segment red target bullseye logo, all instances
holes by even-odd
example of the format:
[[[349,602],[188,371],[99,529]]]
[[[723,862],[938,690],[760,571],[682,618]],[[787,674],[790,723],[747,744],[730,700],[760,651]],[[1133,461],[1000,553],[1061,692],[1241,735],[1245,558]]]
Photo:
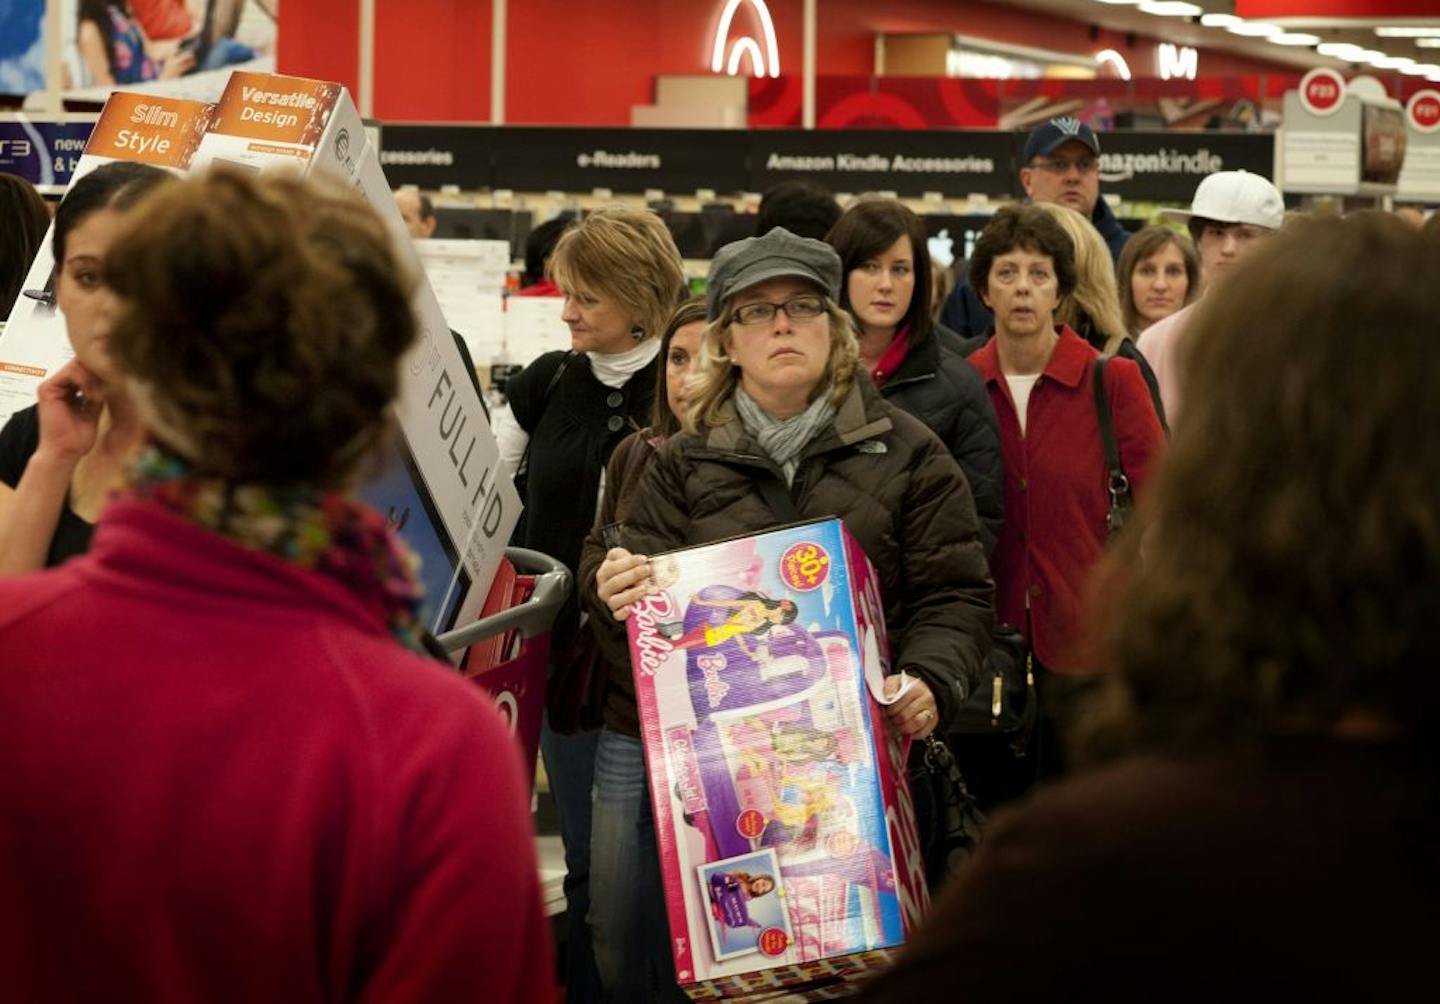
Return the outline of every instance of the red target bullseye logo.
[[[1330,68],[1321,67],[1310,70],[1302,79],[1299,88],[1299,97],[1302,104],[1311,114],[1322,116],[1331,114],[1339,109],[1342,103],[1346,88],[1345,80],[1341,74]]]
[[[1429,89],[1416,92],[1408,102],[1407,113],[1411,126],[1419,132],[1430,133],[1440,130],[1440,91]]]
[[[741,812],[736,820],[736,829],[741,836],[750,839],[758,838],[763,832],[765,827],[765,817],[760,811],[753,809],[748,809]]]
[[[758,946],[761,952],[767,956],[774,957],[782,955],[789,946],[789,937],[783,929],[771,927],[762,931],[758,940]]]

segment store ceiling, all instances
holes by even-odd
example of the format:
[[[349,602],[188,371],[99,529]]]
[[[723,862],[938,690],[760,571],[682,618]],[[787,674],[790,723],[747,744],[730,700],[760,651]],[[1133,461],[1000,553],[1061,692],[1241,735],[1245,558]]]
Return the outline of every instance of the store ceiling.
[[[1371,70],[1366,64],[1348,62],[1319,54],[1314,47],[1281,46],[1261,39],[1241,37],[1222,28],[1201,26],[1198,17],[1159,16],[1141,11],[1137,6],[1088,0],[1000,0],[1009,6],[1036,10],[1074,20],[1085,20],[1111,30],[1128,31],[1198,48],[1208,48],[1301,67],[1328,66],[1359,72]],[[1381,26],[1433,27],[1440,43],[1440,0],[1434,0],[1434,17],[1397,19],[1359,15],[1365,20],[1348,20],[1343,28],[1334,26],[1334,18],[1289,16],[1279,21],[1287,31],[1314,34],[1324,42],[1348,43],[1394,56],[1407,57],[1423,64],[1440,64],[1440,48],[1421,46],[1415,38],[1378,37],[1374,29]],[[1234,14],[1234,0],[1189,0],[1208,14]],[[1357,1],[1356,9],[1374,7]]]

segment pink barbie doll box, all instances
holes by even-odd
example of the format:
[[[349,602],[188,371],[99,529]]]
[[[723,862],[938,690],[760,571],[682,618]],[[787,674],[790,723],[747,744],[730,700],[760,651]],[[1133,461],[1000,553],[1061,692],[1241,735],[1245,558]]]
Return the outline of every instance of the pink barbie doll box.
[[[928,903],[901,747],[875,698],[890,661],[877,580],[867,558],[839,520],[827,520],[651,557],[657,589],[635,605],[628,626],[676,972],[695,1000],[747,996],[767,988],[832,987],[880,964],[919,919]]]

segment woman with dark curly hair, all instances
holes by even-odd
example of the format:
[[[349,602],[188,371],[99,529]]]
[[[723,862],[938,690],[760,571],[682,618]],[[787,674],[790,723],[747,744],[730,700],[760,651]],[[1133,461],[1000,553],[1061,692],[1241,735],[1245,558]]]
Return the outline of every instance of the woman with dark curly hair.
[[[1440,454],[1440,361],[1433,342],[1440,309],[1440,257],[1426,238],[1401,221],[1375,215],[1304,223],[1273,238],[1198,309],[1183,381],[1189,408],[1149,499],[1154,505],[1117,554],[1108,576],[1101,642],[1117,669],[1089,725],[1091,755],[1124,751],[1123,759],[1047,790],[995,823],[969,867],[940,901],[893,971],[870,988],[872,1001],[917,1000],[938,988],[963,985],[975,999],[1036,1000],[1094,992],[1119,1000],[1399,1000],[1429,980],[1440,885],[1440,796],[1436,783],[1440,729]],[[1355,331],[1370,337],[1357,353]]]
[[[529,822],[529,793],[517,749],[492,704],[453,672],[423,655],[414,562],[382,516],[348,495],[388,434],[401,357],[416,338],[409,292],[384,223],[351,192],[291,178],[220,172],[170,186],[118,221],[110,253],[96,265],[116,300],[110,348],[149,436],[99,520],[90,552],[57,569],[0,582],[0,924],[6,995],[16,999],[217,1000],[547,1000],[554,979]]]

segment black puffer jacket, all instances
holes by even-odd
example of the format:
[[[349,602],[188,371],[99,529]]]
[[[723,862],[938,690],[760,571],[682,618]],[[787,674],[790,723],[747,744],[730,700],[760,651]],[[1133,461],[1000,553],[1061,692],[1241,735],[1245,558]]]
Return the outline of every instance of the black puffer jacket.
[[[925,679],[937,699],[942,727],[978,681],[993,622],[993,591],[972,498],[958,466],[938,438],[915,418],[883,401],[867,376],[859,376],[830,426],[804,449],[790,492],[802,518],[840,517],[871,559],[881,584],[894,667]],[[633,499],[621,540],[629,551],[650,555],[772,528],[781,522],[757,489],[753,471],[767,469],[780,477],[779,469],[746,431],[727,403],[728,422],[699,434],[683,434],[671,439],[653,461]],[[584,584],[587,603],[598,604],[591,584]]]
[[[997,417],[983,381],[958,350],[959,337],[943,328],[909,350],[904,360],[882,387],[884,399],[919,419],[941,439],[964,473],[972,491],[985,550],[992,553],[1004,523],[1003,472]]]

